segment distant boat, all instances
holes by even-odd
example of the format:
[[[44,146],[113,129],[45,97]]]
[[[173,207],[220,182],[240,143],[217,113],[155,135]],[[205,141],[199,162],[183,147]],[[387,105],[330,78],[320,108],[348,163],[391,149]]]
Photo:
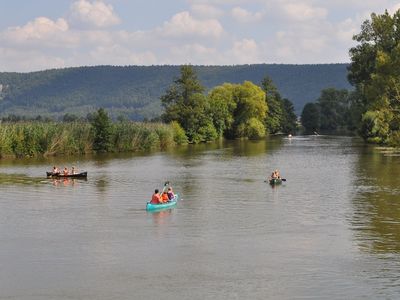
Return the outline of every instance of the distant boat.
[[[47,177],[56,178],[87,178],[87,172],[82,172],[74,174],[71,174],[65,175],[61,173],[47,172],[46,173]]]
[[[270,179],[269,182],[271,185],[278,185],[282,183],[282,179],[278,178],[273,178],[275,179]]]

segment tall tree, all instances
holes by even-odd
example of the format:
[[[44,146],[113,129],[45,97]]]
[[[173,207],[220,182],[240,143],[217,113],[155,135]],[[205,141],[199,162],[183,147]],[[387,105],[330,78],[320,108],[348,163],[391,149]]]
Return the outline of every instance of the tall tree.
[[[349,100],[349,92],[346,90],[337,90],[333,88],[323,89],[320,96],[317,101],[319,105],[320,109],[320,130],[333,131],[346,128],[346,117],[347,117],[350,105]]]
[[[281,128],[283,133],[290,134],[295,133],[297,129],[297,117],[294,111],[294,107],[292,102],[285,98],[283,99],[282,100],[283,112]]]
[[[91,123],[94,132],[94,136],[93,147],[95,151],[100,152],[107,152],[110,148],[111,133],[112,128],[111,125],[111,121],[106,111],[101,107],[93,116]]]
[[[265,136],[266,132],[264,124],[265,118],[268,111],[268,107],[265,98],[265,92],[258,86],[248,81],[246,81],[242,84],[235,85],[233,96],[236,103],[236,107],[233,113],[234,118],[233,131],[234,137],[245,137],[253,139],[257,139]]]
[[[386,11],[383,15],[371,14],[371,19],[364,22],[361,28],[361,32],[353,37],[360,44],[350,49],[351,64],[349,68],[349,81],[356,87],[363,105],[362,127],[361,134],[366,140],[379,143],[400,145],[400,118],[399,114],[400,110],[400,12],[399,10],[392,16]]]
[[[195,72],[191,65],[183,65],[181,69],[180,77],[174,80],[172,85],[161,98],[161,102],[166,111],[162,114],[162,119],[167,122],[175,121],[179,123],[185,131],[190,142],[196,142],[209,141],[215,139],[217,136],[217,132],[213,124],[212,119],[209,113],[210,109],[208,99],[204,94],[203,96],[204,88],[199,81]]]
[[[272,80],[272,79],[267,76],[261,81],[261,86],[264,91],[266,95],[266,100],[268,107],[268,112],[265,121],[265,125],[268,131],[273,134],[278,132],[282,130],[282,126],[284,115],[282,98]]]
[[[301,122],[305,129],[307,133],[313,133],[319,129],[320,127],[320,113],[318,105],[314,103],[307,103],[304,107],[301,116]]]
[[[212,89],[208,95],[210,103],[210,113],[215,127],[219,136],[223,136],[224,133],[228,130],[230,130],[233,123],[234,122],[233,113],[237,105],[233,98],[234,85],[226,83]]]

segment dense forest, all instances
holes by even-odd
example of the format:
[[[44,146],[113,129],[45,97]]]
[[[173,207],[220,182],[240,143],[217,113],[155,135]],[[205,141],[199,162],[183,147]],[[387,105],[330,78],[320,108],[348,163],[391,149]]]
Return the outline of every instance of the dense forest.
[[[101,107],[106,110],[114,120],[119,116],[132,120],[151,119],[161,115],[162,109],[160,98],[180,72],[180,66],[93,66],[50,70],[27,73],[0,73],[0,117],[15,115],[51,117],[60,121],[66,114],[81,116],[85,116]],[[293,104],[296,114],[300,114],[305,103],[316,100],[322,90],[328,88],[351,89],[346,77],[348,64],[285,65],[277,64],[260,64],[256,65],[218,66],[193,66],[199,80],[204,86],[207,91],[217,86],[228,82],[233,84],[248,81],[260,86],[262,81],[267,75],[272,80],[283,98],[289,99]]]

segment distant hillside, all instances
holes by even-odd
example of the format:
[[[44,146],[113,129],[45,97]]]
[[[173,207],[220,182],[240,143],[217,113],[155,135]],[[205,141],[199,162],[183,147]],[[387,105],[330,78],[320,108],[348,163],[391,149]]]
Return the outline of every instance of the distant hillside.
[[[104,108],[114,117],[122,114],[131,119],[136,120],[158,116],[161,112],[160,97],[179,74],[181,66],[94,66],[48,70],[28,73],[0,73],[0,116],[5,116],[9,114],[32,116],[40,115],[44,116],[61,117],[67,113],[71,113],[82,117],[100,107]],[[261,80],[267,75],[271,77],[283,97],[287,98],[294,103],[296,113],[300,114],[305,103],[315,101],[319,96],[321,90],[329,87],[351,89],[347,79],[347,64],[286,65],[276,64],[260,64],[256,65],[220,66],[194,66],[201,82],[209,89],[225,82],[238,83],[248,80],[260,85]]]

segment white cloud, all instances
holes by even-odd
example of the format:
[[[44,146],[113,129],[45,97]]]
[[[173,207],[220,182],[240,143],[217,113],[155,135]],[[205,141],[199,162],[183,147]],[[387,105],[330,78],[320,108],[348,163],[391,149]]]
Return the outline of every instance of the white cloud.
[[[382,13],[386,7],[393,13],[400,5],[399,0],[356,0],[352,1],[288,0],[186,0],[188,11],[178,12],[168,18],[160,20],[149,28],[149,23],[143,24],[145,30],[133,30],[126,27],[122,30],[111,29],[107,26],[118,24],[120,20],[110,3],[119,9],[123,8],[125,1],[103,0],[73,0],[69,18],[39,17],[25,24],[0,31],[0,61],[1,71],[8,70],[28,71],[56,67],[104,64],[178,64],[182,63],[205,64],[277,63],[316,63],[349,61],[348,50],[355,44],[351,37],[360,31],[361,23],[370,17],[371,12]],[[134,27],[141,26],[135,22]],[[125,21],[121,26],[130,23]]]
[[[390,14],[394,14],[396,12],[400,9],[400,3],[398,3],[388,9],[388,11]]]
[[[327,10],[325,8],[315,7],[317,6],[312,6],[306,3],[298,2],[295,3],[291,2],[289,3],[285,3],[282,5],[282,9],[287,16],[291,19],[297,21],[305,21],[315,19],[322,19],[326,18],[327,14]]]
[[[243,40],[234,41],[232,49],[228,51],[229,55],[233,61],[231,61],[235,64],[242,64],[259,63],[263,61],[260,57],[260,51],[258,46],[255,40],[251,39],[241,39]]]
[[[8,40],[16,42],[25,42],[28,40],[45,40],[66,32],[69,28],[68,24],[65,20],[61,18],[56,21],[43,17],[38,17],[33,22],[29,22],[25,25],[21,27],[13,27],[9,28],[5,31],[4,35]]]
[[[137,52],[131,49],[124,47],[120,45],[114,45],[110,47],[99,46],[92,50],[89,54],[91,62],[95,64],[120,65],[143,65],[145,61],[147,64],[157,64],[156,56],[151,51]]]
[[[263,18],[263,13],[261,12],[252,13],[245,9],[241,7],[234,7],[231,12],[232,15],[234,19],[238,21],[243,23],[250,22],[254,22],[258,21]]]
[[[43,53],[40,51],[21,49],[23,50],[4,48],[0,48],[0,64],[3,70],[9,70],[23,72],[28,72],[34,70],[41,70],[55,68],[61,68],[66,67],[65,61],[62,57],[58,57],[47,53]]]
[[[101,1],[95,1],[91,2],[86,0],[81,0],[74,2],[71,6],[71,12],[72,20],[76,20],[80,23],[97,27],[106,27],[115,25],[120,23],[120,19],[115,13],[112,6],[108,5]]]
[[[347,43],[351,41],[354,35],[360,32],[360,22],[356,22],[349,18],[339,23],[335,26],[335,35],[339,41],[344,42],[342,43]]]
[[[219,55],[217,49],[208,47],[197,43],[192,44],[188,44],[181,46],[173,46],[171,47],[167,57],[162,58],[162,63],[167,64],[186,64],[190,63],[199,64],[210,64],[217,63],[217,56]]]
[[[201,20],[197,20],[190,15],[190,13],[185,11],[186,12],[181,12],[173,16],[171,20],[164,23],[163,27],[159,29],[160,34],[172,37],[181,38],[200,37],[213,38],[217,38],[221,36],[224,31],[221,25],[217,20],[213,19]]]
[[[220,9],[212,5],[206,4],[195,4],[191,6],[191,12],[196,16],[202,18],[208,18],[206,19],[213,18],[217,18],[223,15],[224,14],[223,10]]]

